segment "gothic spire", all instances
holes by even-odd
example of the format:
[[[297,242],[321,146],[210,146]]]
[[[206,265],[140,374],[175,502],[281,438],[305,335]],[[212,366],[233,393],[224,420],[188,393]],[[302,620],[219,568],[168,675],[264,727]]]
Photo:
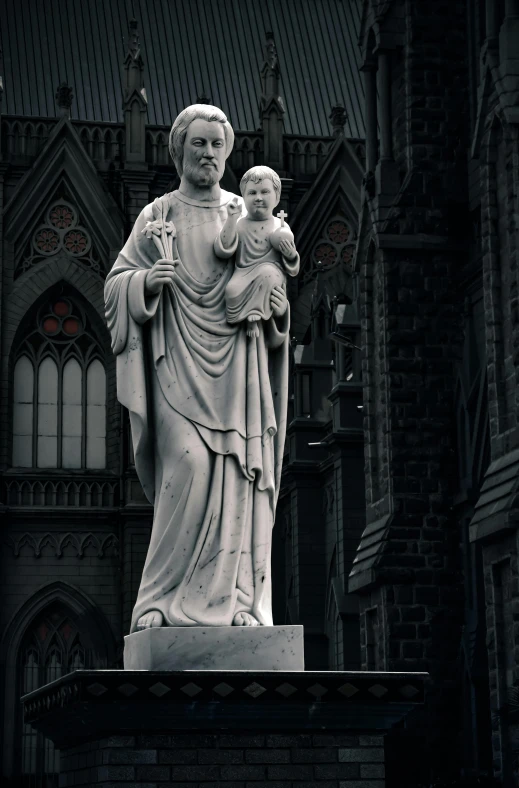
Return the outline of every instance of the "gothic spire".
[[[264,163],[277,171],[283,170],[283,117],[285,110],[280,93],[280,72],[277,52],[272,31],[266,33],[265,56],[261,72],[262,95],[260,101],[260,113],[264,138]]]
[[[144,61],[142,57],[139,37],[137,20],[134,18],[129,21],[128,45],[124,63],[126,74],[125,96],[123,100],[127,101],[132,93],[136,91],[141,95],[144,101],[146,101],[143,78],[144,72]]]
[[[126,132],[126,164],[143,166],[145,162],[145,131],[147,107],[147,99],[144,84],[144,62],[141,52],[141,47],[138,32],[138,25],[136,19],[132,18],[129,23],[129,29],[127,50],[124,62],[124,67],[126,74],[123,102],[124,117]]]

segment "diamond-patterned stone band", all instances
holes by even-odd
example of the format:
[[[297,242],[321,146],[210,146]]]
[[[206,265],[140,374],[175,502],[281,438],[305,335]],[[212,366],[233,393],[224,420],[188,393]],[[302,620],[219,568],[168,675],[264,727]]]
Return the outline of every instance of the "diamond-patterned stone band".
[[[424,673],[319,672],[295,671],[291,672],[271,671],[209,671],[169,672],[104,670],[94,671],[84,670],[69,674],[25,696],[24,700],[25,721],[34,720],[52,711],[83,700],[102,704],[124,699],[150,703],[176,704],[216,702],[235,704],[333,704],[337,705],[385,703],[413,704],[423,702],[425,681],[428,675]]]

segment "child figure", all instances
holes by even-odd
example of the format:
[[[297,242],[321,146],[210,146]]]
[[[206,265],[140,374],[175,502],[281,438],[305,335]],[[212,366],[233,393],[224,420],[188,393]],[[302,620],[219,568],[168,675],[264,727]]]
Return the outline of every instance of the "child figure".
[[[273,209],[278,205],[281,194],[281,182],[277,173],[265,166],[256,166],[246,172],[240,182],[240,190],[243,197],[247,214],[241,218],[242,207],[236,199],[227,205],[228,217],[215,242],[215,254],[223,257],[222,250],[228,256],[233,247],[237,246],[235,270],[225,290],[227,319],[231,324],[247,320],[247,333],[249,337],[259,336],[258,320],[268,320],[272,316],[271,295],[275,287],[286,289],[286,275],[296,276],[299,270],[300,261],[290,229],[284,222],[283,211],[280,219],[272,215]]]

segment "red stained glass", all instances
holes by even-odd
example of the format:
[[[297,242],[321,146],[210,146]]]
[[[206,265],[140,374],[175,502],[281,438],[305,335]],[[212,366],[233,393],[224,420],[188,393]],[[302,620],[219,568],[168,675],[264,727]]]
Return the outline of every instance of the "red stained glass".
[[[71,231],[66,234],[64,241],[65,248],[69,251],[74,254],[79,254],[85,251],[87,247],[87,239],[85,235],[79,231]]]
[[[57,234],[52,230],[41,230],[36,236],[36,245],[41,251],[49,253],[57,249],[59,242],[59,238]]]
[[[335,243],[343,243],[347,241],[350,235],[350,231],[348,227],[344,222],[338,221],[334,221],[329,225],[328,230],[328,235],[331,240]]]
[[[316,249],[314,255],[315,259],[322,262],[324,266],[332,265],[336,260],[336,251],[332,245],[328,244],[320,244]]]
[[[63,627],[61,631],[65,640],[68,640],[72,632],[72,628],[68,622],[66,622]]]
[[[67,303],[63,301],[58,301],[60,302],[55,303],[53,309],[54,313],[60,317],[63,317],[69,314],[70,308]]]
[[[342,254],[342,259],[345,264],[350,263],[352,260],[354,251],[354,247],[352,246],[348,246],[343,249]]]
[[[42,623],[39,627],[37,631],[40,638],[43,642],[46,638],[48,633],[48,628],[45,623]]]
[[[43,329],[45,333],[52,334],[56,332],[59,326],[58,319],[51,317],[44,319],[43,325]]]
[[[53,226],[62,229],[69,227],[72,223],[73,219],[72,211],[67,206],[59,205],[53,208],[50,214],[50,220]]]
[[[77,334],[79,329],[79,325],[78,321],[74,318],[69,318],[64,321],[63,326],[63,330],[67,335],[71,336]]]

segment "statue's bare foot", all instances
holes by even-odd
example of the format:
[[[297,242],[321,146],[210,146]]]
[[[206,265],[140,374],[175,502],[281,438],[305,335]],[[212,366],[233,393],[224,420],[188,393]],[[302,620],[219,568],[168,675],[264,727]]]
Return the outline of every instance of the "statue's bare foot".
[[[136,627],[137,631],[149,628],[153,628],[162,627],[164,618],[163,615],[160,611],[156,610],[152,610],[139,618]]]
[[[248,337],[252,338],[253,337],[259,337],[259,330],[258,326],[256,322],[252,322],[248,324],[247,332],[246,332]]]
[[[259,621],[249,613],[245,612],[240,612],[235,615],[233,621],[233,625],[238,626],[260,626]]]

